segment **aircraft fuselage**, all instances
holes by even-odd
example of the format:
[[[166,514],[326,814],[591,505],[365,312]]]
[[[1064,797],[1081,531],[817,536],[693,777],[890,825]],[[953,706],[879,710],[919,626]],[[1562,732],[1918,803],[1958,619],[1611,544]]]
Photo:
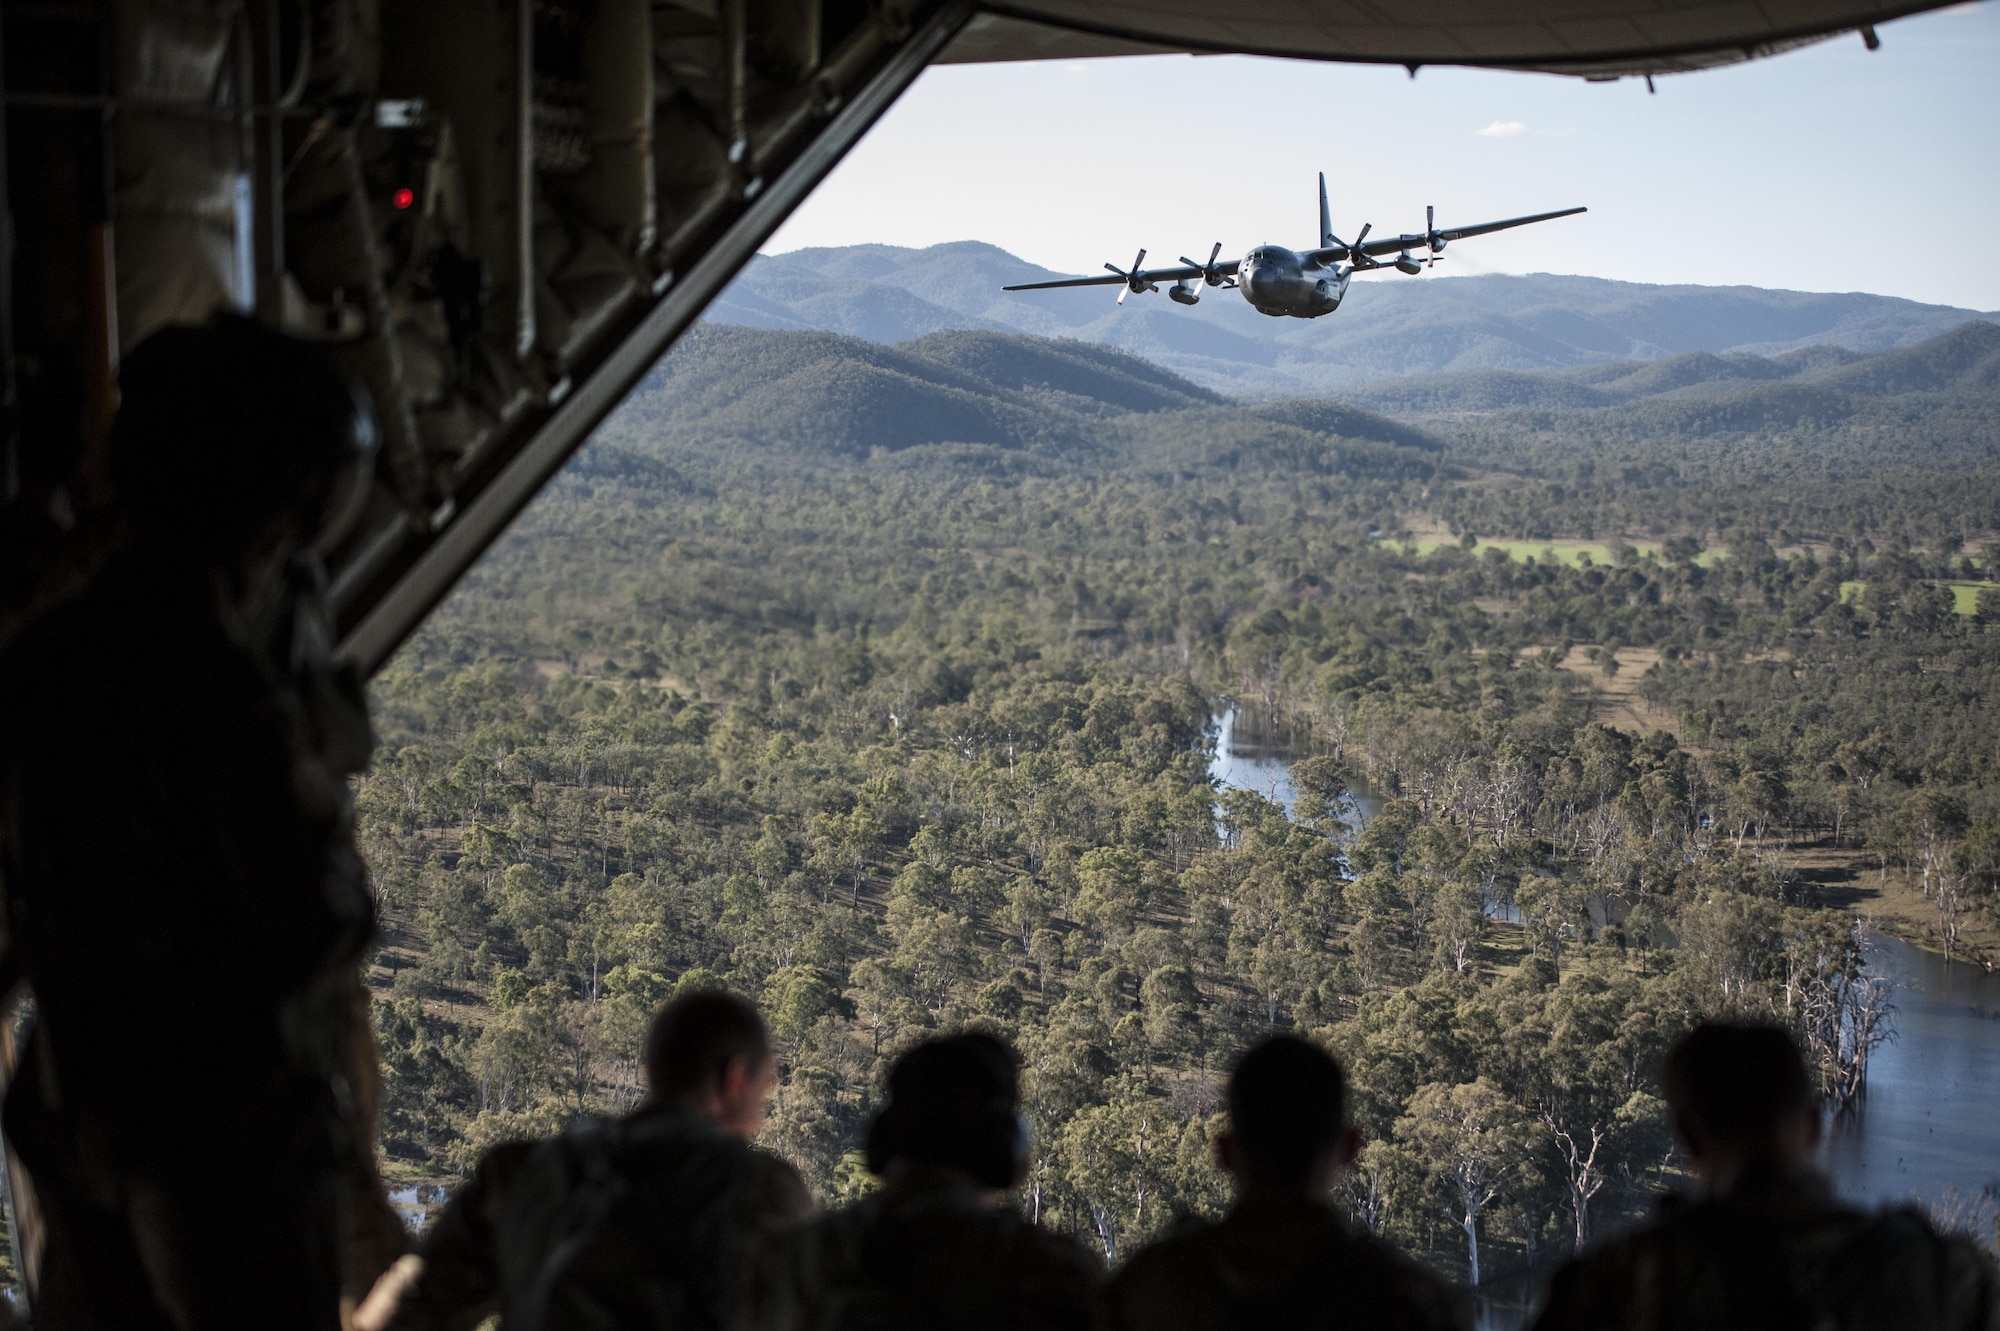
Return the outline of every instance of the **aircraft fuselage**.
[[[1310,264],[1300,254],[1280,246],[1262,245],[1250,251],[1242,260],[1238,273],[1238,286],[1246,300],[1261,313],[1275,317],[1317,318],[1337,309],[1347,290],[1353,270],[1343,264],[1326,265]]]

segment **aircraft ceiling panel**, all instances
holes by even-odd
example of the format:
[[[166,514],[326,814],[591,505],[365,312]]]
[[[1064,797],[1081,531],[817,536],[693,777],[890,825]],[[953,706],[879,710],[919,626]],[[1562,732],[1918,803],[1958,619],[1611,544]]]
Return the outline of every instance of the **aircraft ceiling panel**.
[[[1409,64],[1458,64],[1541,70],[1593,77],[1678,72],[1740,61],[1939,6],[1937,0],[1720,0],[1700,5],[1650,0],[1432,0],[1428,3],[1381,5],[1340,0],[1236,0],[1224,6],[1202,0],[1007,0],[974,17],[941,59],[944,64],[1162,53],[1248,53],[1323,60]]]

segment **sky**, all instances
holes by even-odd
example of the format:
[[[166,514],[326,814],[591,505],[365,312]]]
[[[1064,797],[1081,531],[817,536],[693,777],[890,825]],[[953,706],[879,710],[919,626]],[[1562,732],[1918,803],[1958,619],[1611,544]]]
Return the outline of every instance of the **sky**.
[[[1594,85],[1558,76],[1426,67],[1413,79],[1402,69],[1249,58],[1172,56],[931,68],[764,248],[768,252],[869,242],[914,246],[975,238],[1061,272],[1090,273],[1145,246],[1154,262],[1204,256],[1217,239],[1229,257],[1265,241],[1302,248],[1316,241],[1316,171],[1326,171],[1336,233],[1421,231],[1427,202],[1443,227],[1586,204],[1589,214],[1453,245],[1436,274],[1559,272],[1636,281],[1872,292],[1989,311],[2000,304],[2000,0],[1983,0],[1883,25],[1875,53],[1854,33],[1777,57],[1686,75]]]

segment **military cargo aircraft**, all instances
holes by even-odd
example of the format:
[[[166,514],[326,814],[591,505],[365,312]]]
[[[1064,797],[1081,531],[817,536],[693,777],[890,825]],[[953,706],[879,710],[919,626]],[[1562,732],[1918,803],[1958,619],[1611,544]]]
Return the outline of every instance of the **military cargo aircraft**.
[[[1121,286],[1116,303],[1122,305],[1128,294],[1158,291],[1160,281],[1174,281],[1167,295],[1178,304],[1194,306],[1201,294],[1191,283],[1198,278],[1207,286],[1238,289],[1255,310],[1272,317],[1317,318],[1337,310],[1355,273],[1388,268],[1413,276],[1439,260],[1448,242],[1586,212],[1580,207],[1464,227],[1436,229],[1433,208],[1426,206],[1426,232],[1367,241],[1373,223],[1365,224],[1351,245],[1332,232],[1325,177],[1319,174],[1319,247],[1302,252],[1267,244],[1256,247],[1241,259],[1217,263],[1222,246],[1216,241],[1207,264],[1182,256],[1182,267],[1143,269],[1146,250],[1140,249],[1129,271],[1105,264],[1112,276],[1074,278],[1004,287],[1009,292],[1091,286]],[[1420,259],[1411,252],[1420,246],[1426,252]]]

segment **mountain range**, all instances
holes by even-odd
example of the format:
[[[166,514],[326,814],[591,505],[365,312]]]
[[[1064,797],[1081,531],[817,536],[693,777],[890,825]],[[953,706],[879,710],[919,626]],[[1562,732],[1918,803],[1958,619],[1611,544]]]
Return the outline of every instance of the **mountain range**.
[[[1659,360],[1606,362],[1563,371],[1472,371],[1405,377],[1328,399],[1234,400],[1130,353],[1088,342],[976,330],[947,330],[890,346],[831,332],[705,325],[694,330],[653,370],[605,428],[605,439],[663,456],[677,447],[776,449],[782,456],[869,458],[942,447],[1003,452],[1071,464],[1110,450],[1128,456],[1165,457],[1161,450],[1293,449],[1336,441],[1437,452],[1472,418],[1514,431],[1556,425],[1577,438],[1634,435],[1660,440],[1803,430],[1822,440],[1849,421],[1902,436],[1948,439],[1951,451],[1990,456],[1996,445],[1989,425],[2000,396],[2000,324],[1974,320],[1914,346],[1870,354],[1816,346],[1771,357],[1695,352]]]
[[[1151,293],[1114,304],[1115,287],[1008,294],[1001,287],[1062,276],[982,242],[960,242],[915,249],[876,245],[811,249],[755,258],[708,310],[709,323],[837,332],[876,343],[901,343],[945,330],[980,330],[1074,339],[1118,348],[1176,372],[1192,383],[1240,399],[1338,394],[1408,376],[1473,371],[1536,372],[1662,360],[1695,353],[1776,358],[1815,347],[1867,354],[1914,345],[1972,320],[2000,321],[1990,313],[1862,293],[1808,293],[1757,288],[1652,285],[1576,276],[1368,276],[1357,280],[1339,312],[1316,320],[1273,319],[1256,313],[1233,291],[1206,289],[1200,305],[1188,310]]]
[[[1578,414],[1575,423],[1614,424],[1638,411],[1653,429],[1702,434],[1831,422],[1851,416],[1879,400],[1922,398],[1920,409],[1932,411],[1970,404],[1989,411],[2000,388],[2000,324],[1975,319],[1911,346],[1866,355],[1830,345],[1811,346],[1773,356],[1697,351],[1661,359],[1608,361],[1562,371],[1475,370],[1411,376],[1366,385],[1341,394],[1347,403],[1402,419],[1445,419],[1524,409]]]

